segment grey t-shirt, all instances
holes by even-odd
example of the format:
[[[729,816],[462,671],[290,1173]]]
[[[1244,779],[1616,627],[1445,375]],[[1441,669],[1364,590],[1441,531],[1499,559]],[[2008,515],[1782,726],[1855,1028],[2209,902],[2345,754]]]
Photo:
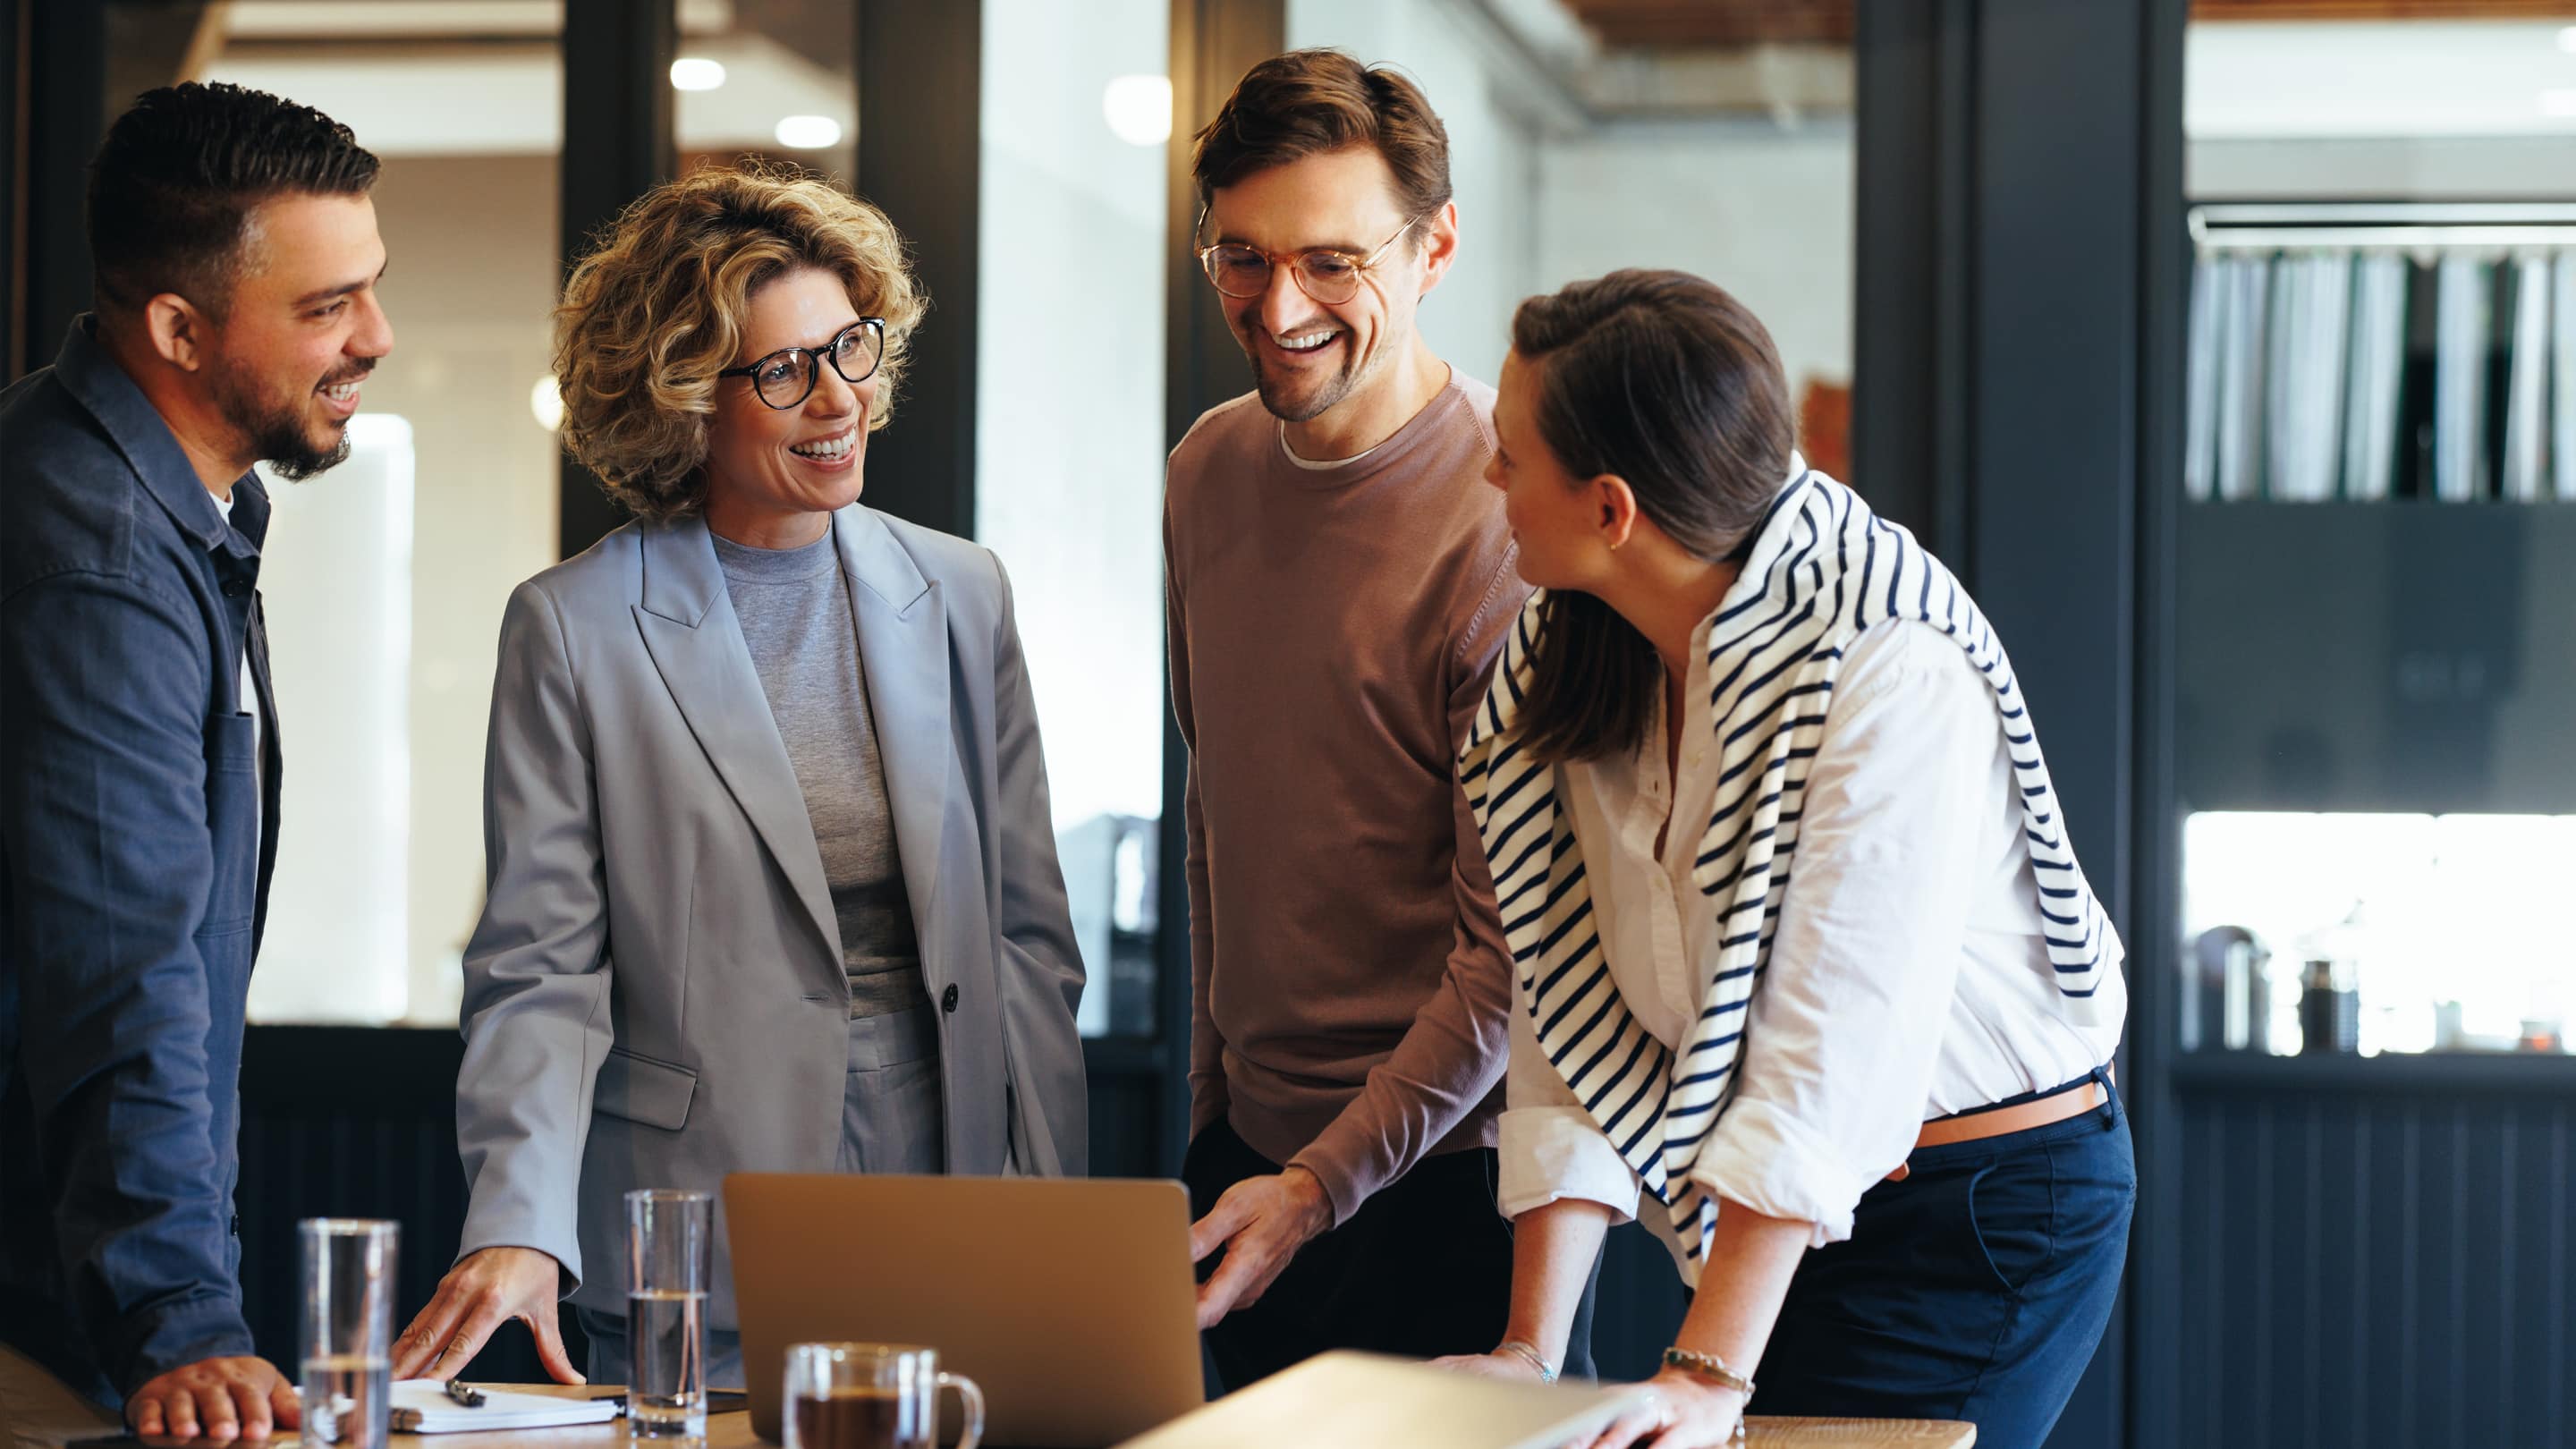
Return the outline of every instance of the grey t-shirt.
[[[855,604],[828,533],[811,545],[779,551],[748,547],[711,535],[731,599],[808,810],[835,911],[854,1018],[926,1006],[915,925],[906,892],[856,634]]]

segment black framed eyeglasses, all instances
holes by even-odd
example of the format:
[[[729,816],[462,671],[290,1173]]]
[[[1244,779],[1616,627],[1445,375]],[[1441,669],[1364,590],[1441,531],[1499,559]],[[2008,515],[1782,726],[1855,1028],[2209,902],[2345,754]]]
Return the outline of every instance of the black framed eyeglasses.
[[[772,409],[785,410],[800,407],[818,384],[823,363],[828,360],[836,374],[854,387],[873,375],[882,360],[885,322],[882,317],[863,317],[839,333],[821,350],[793,347],[772,352],[743,367],[725,369],[715,374],[718,378],[748,376],[760,401]]]
[[[1221,294],[1239,300],[1259,297],[1268,290],[1275,265],[1286,262],[1298,287],[1317,303],[1334,306],[1347,302],[1357,293],[1361,280],[1403,236],[1430,215],[1426,212],[1410,219],[1365,259],[1336,249],[1318,248],[1288,253],[1274,253],[1243,243],[1218,243],[1199,248],[1197,254],[1207,276]],[[1203,210],[1198,226],[1203,228],[1207,213]]]

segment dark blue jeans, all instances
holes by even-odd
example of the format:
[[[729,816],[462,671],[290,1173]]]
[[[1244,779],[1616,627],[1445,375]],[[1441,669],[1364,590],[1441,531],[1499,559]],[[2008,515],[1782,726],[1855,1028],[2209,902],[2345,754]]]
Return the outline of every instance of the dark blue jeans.
[[[1751,1413],[1954,1419],[1976,1424],[1980,1449],[2039,1449],[2103,1336],[2123,1267],[2137,1184],[2129,1130],[2115,1091],[2101,1108],[2045,1127],[1978,1141],[1915,1150],[1904,1181],[1878,1183],[1861,1198],[1850,1239],[1806,1254],[1760,1363]]]

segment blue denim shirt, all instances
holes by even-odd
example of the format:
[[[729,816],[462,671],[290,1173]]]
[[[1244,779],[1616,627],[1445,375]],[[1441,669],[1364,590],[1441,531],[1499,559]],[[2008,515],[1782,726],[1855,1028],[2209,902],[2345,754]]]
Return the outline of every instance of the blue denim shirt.
[[[252,650],[256,700],[239,697],[268,499],[253,477],[235,484],[229,524],[165,423],[82,318],[54,365],[0,392],[0,1165],[0,1337],[100,1402],[113,1404],[159,1372],[207,1357],[253,1352],[241,1305],[233,1198],[237,1175],[238,1083],[247,990],[273,861],[280,770],[264,650]]]

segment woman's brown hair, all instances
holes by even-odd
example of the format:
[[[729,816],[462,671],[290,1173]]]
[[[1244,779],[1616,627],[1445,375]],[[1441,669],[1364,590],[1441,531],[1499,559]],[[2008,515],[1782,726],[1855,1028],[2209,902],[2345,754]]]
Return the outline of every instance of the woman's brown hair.
[[[712,167],[647,192],[625,210],[600,244],[575,266],[556,314],[555,369],[564,403],[563,441],[615,498],[643,518],[659,520],[693,514],[705,503],[708,424],[715,410],[716,373],[735,364],[750,300],[763,286],[795,269],[815,268],[839,277],[860,313],[884,318],[885,335],[869,429],[885,426],[903,373],[909,335],[927,303],[907,267],[904,242],[883,211],[810,176],[761,168]]]
[[[1566,473],[1584,482],[1613,473],[1628,483],[1641,514],[1693,554],[1716,563],[1744,548],[1787,479],[1795,432],[1786,380],[1768,329],[1732,295],[1701,278],[1675,270],[1623,270],[1524,301],[1513,319],[1512,348],[1536,378],[1535,425]],[[1617,612],[1587,592],[1550,591],[1532,652],[1533,677],[1519,720],[1525,747],[1541,760],[1590,759],[1637,749],[1656,703],[1664,672],[1651,644]]]

